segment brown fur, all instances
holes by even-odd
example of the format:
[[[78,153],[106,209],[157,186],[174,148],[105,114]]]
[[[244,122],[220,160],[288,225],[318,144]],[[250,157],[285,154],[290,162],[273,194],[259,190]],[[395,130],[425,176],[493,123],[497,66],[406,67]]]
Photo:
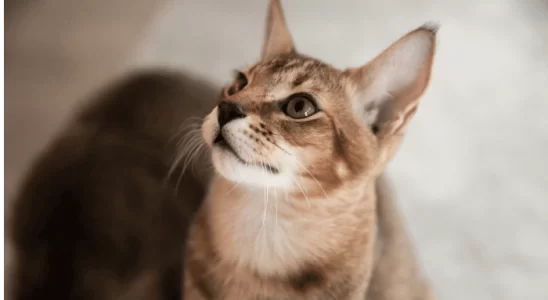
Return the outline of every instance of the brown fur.
[[[434,293],[432,292],[426,279],[423,275],[417,259],[415,255],[411,241],[405,228],[405,222],[399,212],[392,188],[385,176],[381,176],[377,181],[376,187],[377,191],[377,217],[378,235],[375,250],[375,268],[373,272],[369,290],[367,294],[367,300],[429,300],[434,299]]]
[[[397,212],[377,184],[380,175],[400,142],[404,127],[416,110],[418,102],[428,83],[435,45],[434,32],[425,26],[410,32],[369,63],[359,68],[342,71],[296,52],[284,21],[279,2],[272,0],[270,6],[266,37],[260,62],[242,71],[247,80],[238,89],[226,88],[221,101],[239,109],[238,116],[221,126],[217,120],[221,107],[215,108],[204,120],[202,127],[204,140],[212,148],[212,158],[216,171],[207,196],[191,229],[185,258],[186,264],[185,299],[326,299],[389,299],[426,299],[427,289],[416,266]],[[284,107],[292,95],[302,95],[313,99],[320,111],[304,119],[294,119],[284,114]],[[215,142],[221,135],[226,146],[221,147]],[[401,252],[396,249],[400,244],[406,247]],[[397,278],[398,274],[406,274],[404,279]]]
[[[39,299],[180,299],[181,261],[188,222],[204,196],[204,185],[207,179],[203,174],[190,172],[179,178],[180,169],[169,179],[168,174],[178,154],[176,139],[184,120],[193,115],[202,115],[215,98],[215,88],[173,72],[161,71],[147,71],[134,74],[110,86],[79,113],[76,117],[36,160],[22,184],[16,197],[7,235],[13,242],[16,260],[10,299],[18,300]]]

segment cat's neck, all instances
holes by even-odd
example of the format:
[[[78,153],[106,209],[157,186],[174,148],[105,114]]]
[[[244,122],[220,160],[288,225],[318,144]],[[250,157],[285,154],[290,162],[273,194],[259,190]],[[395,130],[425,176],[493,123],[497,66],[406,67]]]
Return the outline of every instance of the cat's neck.
[[[328,192],[316,192],[323,189],[319,183],[309,184],[303,183],[296,189],[290,190],[275,188],[252,188],[234,184],[216,175],[213,181],[204,208],[211,234],[212,242],[222,259],[238,265],[243,265],[265,275],[281,274],[295,271],[304,264],[326,263],[333,256],[338,256],[348,248],[360,244],[374,220],[374,184],[363,183],[345,186]],[[315,194],[311,189],[317,189]]]

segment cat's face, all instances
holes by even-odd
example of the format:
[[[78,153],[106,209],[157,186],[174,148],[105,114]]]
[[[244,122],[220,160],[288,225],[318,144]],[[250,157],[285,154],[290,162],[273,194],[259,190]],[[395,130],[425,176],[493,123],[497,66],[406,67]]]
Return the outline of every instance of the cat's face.
[[[203,124],[203,136],[207,144],[211,146],[213,163],[219,173],[228,179],[238,182],[262,186],[266,184],[271,186],[290,185],[297,179],[314,176],[318,180],[331,182],[341,180],[355,173],[363,172],[367,167],[367,163],[375,156],[376,139],[372,131],[361,123],[354,115],[347,85],[348,81],[344,73],[314,59],[294,54],[284,54],[263,61],[238,73],[235,81],[225,88],[219,104],[206,118]]]
[[[266,37],[260,62],[238,73],[234,81],[225,88],[218,104],[205,119],[202,125],[203,138],[212,149],[212,160],[216,170],[224,177],[236,183],[252,186],[288,187],[301,188],[298,183],[304,179],[320,181],[324,188],[335,187],[341,183],[366,174],[377,175],[399,144],[405,125],[417,108],[418,100],[428,84],[435,45],[435,28],[424,26],[409,33],[391,46],[376,58],[362,67],[341,71],[317,60],[298,54],[295,50],[283,18],[279,1],[272,0],[270,6]]]

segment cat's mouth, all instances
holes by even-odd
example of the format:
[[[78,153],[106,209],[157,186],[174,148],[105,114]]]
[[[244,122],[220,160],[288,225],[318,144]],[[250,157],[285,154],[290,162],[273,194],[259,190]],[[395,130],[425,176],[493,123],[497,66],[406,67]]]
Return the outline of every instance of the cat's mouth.
[[[263,163],[259,163],[251,162],[244,160],[230,144],[224,137],[220,131],[217,136],[214,140],[213,145],[221,149],[230,153],[241,163],[248,166],[254,166],[259,167],[273,174],[277,174],[281,171],[275,167],[271,165]]]

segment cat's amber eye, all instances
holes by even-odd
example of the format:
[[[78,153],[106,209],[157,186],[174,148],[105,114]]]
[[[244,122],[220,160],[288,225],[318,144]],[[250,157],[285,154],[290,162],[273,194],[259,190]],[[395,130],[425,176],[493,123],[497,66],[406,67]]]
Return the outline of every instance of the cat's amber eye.
[[[237,72],[236,79],[233,84],[226,88],[225,91],[226,96],[230,96],[242,90],[247,86],[248,82],[247,78],[245,74],[241,72]]]
[[[297,94],[290,97],[287,103],[284,108],[284,113],[290,117],[296,119],[301,119],[309,117],[313,115],[319,111],[314,101],[311,100],[307,95]]]

